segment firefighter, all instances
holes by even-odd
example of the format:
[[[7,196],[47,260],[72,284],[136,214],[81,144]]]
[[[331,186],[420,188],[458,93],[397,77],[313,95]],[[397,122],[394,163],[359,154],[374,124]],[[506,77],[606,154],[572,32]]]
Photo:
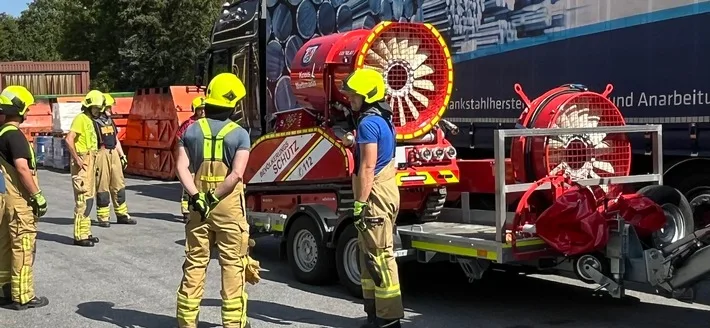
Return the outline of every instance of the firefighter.
[[[50,302],[46,297],[38,296],[34,293],[33,267],[36,248],[37,220],[47,213],[47,202],[38,186],[35,155],[32,146],[19,128],[29,108],[34,102],[33,96],[26,88],[19,86],[8,86],[0,95],[0,114],[5,115],[5,122],[0,128],[0,166],[3,172],[6,191],[4,198],[5,205],[0,218],[0,274],[9,271],[9,277],[2,275],[3,295],[6,299],[4,303],[11,303],[11,307],[17,310],[47,306]],[[8,281],[11,290],[8,296]]]
[[[96,198],[98,227],[109,227],[110,206],[112,202],[118,224],[136,224],[137,222],[129,216],[126,202],[125,187],[123,172],[127,166],[127,161],[120,142],[117,136],[117,129],[114,122],[111,118],[111,109],[115,102],[112,96],[108,94],[104,94],[106,102],[102,113],[97,117],[93,119],[95,131],[98,138],[98,150],[96,155],[97,185]]]
[[[353,180],[355,227],[359,230],[358,239],[361,252],[360,257],[361,279],[365,310],[368,320],[362,327],[400,327],[400,320],[404,315],[398,276],[398,270],[394,255],[393,237],[395,222],[400,204],[400,196],[395,177],[395,165],[394,160],[396,144],[395,132],[392,120],[392,111],[385,101],[385,83],[381,74],[371,69],[357,69],[343,81],[342,91],[350,102],[352,110],[360,113],[355,134],[355,164]]]
[[[96,170],[95,163],[98,141],[94,125],[94,119],[98,118],[105,105],[105,98],[103,93],[97,90],[91,90],[81,102],[82,112],[75,117],[65,138],[66,145],[71,155],[71,177],[75,200],[74,217],[74,244],[83,247],[92,247],[100,240],[91,234],[91,223],[90,216],[96,190]]]
[[[243,191],[243,175],[249,157],[250,139],[245,129],[229,119],[237,104],[246,94],[245,87],[236,75],[229,73],[222,73],[213,78],[207,89],[203,117],[187,128],[178,142],[177,174],[180,181],[189,196],[189,219],[186,225],[186,256],[183,268],[183,275],[177,294],[177,317],[180,328],[195,328],[205,284],[206,269],[209,262],[211,246],[215,245],[219,253],[219,263],[221,267],[222,291],[222,320],[224,328],[238,328],[249,327],[246,317],[247,296],[244,282],[258,283],[258,263],[249,257],[249,227],[245,215],[245,203]]]
[[[193,99],[191,106],[192,112],[193,110],[193,115],[180,125],[177,131],[177,139],[181,138],[185,130],[193,123],[198,119],[204,117],[204,97],[200,96]],[[183,189],[181,201],[181,212],[183,216],[183,222],[186,223],[188,222],[189,211],[188,206],[189,199],[188,195],[184,189]]]

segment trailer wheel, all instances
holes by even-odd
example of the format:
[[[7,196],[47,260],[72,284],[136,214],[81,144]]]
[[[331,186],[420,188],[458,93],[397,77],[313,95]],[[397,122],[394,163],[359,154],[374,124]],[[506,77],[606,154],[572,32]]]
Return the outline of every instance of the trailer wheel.
[[[313,285],[323,285],[331,282],[334,277],[333,270],[333,253],[331,249],[327,248],[319,230],[311,218],[306,216],[302,216],[296,218],[287,235],[287,257],[289,265],[296,279],[300,282]]]
[[[667,220],[665,225],[660,231],[655,233],[650,241],[652,246],[656,248],[662,248],[692,233],[695,228],[693,213],[688,201],[682,193],[676,189],[668,186],[660,185],[651,185],[642,188],[637,192],[649,198],[662,207]]]
[[[350,294],[358,298],[362,298],[362,292],[360,278],[359,255],[360,250],[358,245],[357,232],[356,228],[350,223],[338,237],[336,252],[336,266],[340,284],[343,285]]]

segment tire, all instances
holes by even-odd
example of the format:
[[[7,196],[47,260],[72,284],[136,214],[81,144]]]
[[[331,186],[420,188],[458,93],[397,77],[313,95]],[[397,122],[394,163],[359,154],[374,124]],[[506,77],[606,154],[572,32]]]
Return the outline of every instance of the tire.
[[[360,251],[357,242],[357,231],[353,224],[349,224],[340,235],[337,240],[336,253],[336,266],[340,284],[353,296],[358,298],[362,298],[362,292],[360,280],[360,272],[358,255]]]
[[[294,219],[296,220],[289,229],[286,242],[287,258],[290,267],[296,279],[300,282],[312,285],[323,285],[332,283],[335,277],[334,270],[333,251],[326,246],[320,231],[313,220],[307,216],[301,216]],[[307,250],[309,254],[299,250],[298,243],[303,245],[300,249]]]
[[[650,185],[640,189],[637,193],[643,195],[652,200],[664,209],[666,215],[667,223],[663,230],[655,233],[650,241],[651,245],[656,248],[662,248],[694,232],[695,228],[694,220],[692,210],[686,198],[681,192],[674,188],[662,185]]]

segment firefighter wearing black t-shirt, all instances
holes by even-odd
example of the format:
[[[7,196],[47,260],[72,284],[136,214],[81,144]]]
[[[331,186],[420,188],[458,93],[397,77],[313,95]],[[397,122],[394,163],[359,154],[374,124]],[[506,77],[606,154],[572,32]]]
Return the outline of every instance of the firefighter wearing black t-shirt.
[[[38,185],[34,152],[31,145],[19,128],[29,108],[34,102],[33,96],[26,88],[19,86],[9,86],[0,93],[0,113],[6,116],[5,122],[0,128],[0,166],[3,170],[6,187],[5,201],[6,205],[0,220],[0,240],[6,240],[0,252],[0,272],[9,268],[10,274],[10,301],[15,309],[21,310],[46,306],[50,303],[46,297],[36,296],[34,292],[32,268],[36,249],[37,219],[47,213],[47,203]],[[0,280],[0,284],[8,282]]]

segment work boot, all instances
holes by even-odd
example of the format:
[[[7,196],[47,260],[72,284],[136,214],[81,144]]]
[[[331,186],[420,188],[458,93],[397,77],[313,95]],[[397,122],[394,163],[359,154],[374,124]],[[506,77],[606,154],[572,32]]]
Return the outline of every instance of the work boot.
[[[184,223],[188,223],[189,221],[189,214],[183,214],[182,221]]]
[[[137,221],[133,219],[128,215],[124,216],[117,216],[117,223],[120,224],[124,224],[133,225],[137,224]]]
[[[361,328],[376,328],[376,313],[375,300],[373,299],[364,299],[364,304],[363,302],[365,313],[366,311],[367,317],[366,322],[364,322],[361,326]]]
[[[111,227],[110,226],[110,222],[108,221],[98,221],[96,225],[100,227],[107,228]]]
[[[21,304],[17,302],[13,302],[12,306],[10,307],[16,310],[25,310],[34,308],[38,308],[46,306],[50,303],[49,302],[48,298],[42,296],[38,297],[36,296],[28,302],[24,304]]]
[[[2,297],[0,297],[0,306],[3,306],[8,305],[12,303],[11,296],[11,283],[7,283],[3,285],[0,289],[2,292]]]
[[[89,235],[88,238],[88,240],[92,241],[94,243],[99,243],[99,238],[97,237],[92,236],[94,235]]]
[[[83,240],[76,240],[74,241],[74,245],[85,247],[92,247],[96,244],[91,240],[89,239],[85,239]]]

